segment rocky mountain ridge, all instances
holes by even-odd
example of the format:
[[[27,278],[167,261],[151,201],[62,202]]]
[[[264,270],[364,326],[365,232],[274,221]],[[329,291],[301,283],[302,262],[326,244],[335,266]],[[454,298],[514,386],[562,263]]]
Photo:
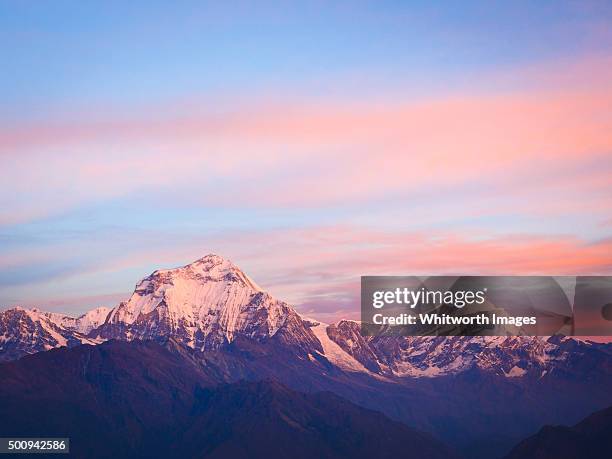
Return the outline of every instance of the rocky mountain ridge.
[[[128,340],[164,340],[170,337],[186,346],[198,351],[215,350],[228,345],[240,337],[262,342],[274,340],[311,359],[322,357],[344,371],[362,373],[385,378],[413,378],[445,376],[475,369],[510,378],[531,377],[540,378],[558,369],[567,369],[587,356],[612,353],[610,346],[568,338],[510,337],[362,337],[358,322],[345,320],[329,325],[302,317],[288,304],[273,297],[262,289],[234,264],[220,256],[211,254],[183,267],[156,271],[139,282],[130,298],[112,309],[98,308],[78,318],[20,308],[0,312],[0,361],[13,360],[25,355],[57,347],[99,343],[111,339]]]

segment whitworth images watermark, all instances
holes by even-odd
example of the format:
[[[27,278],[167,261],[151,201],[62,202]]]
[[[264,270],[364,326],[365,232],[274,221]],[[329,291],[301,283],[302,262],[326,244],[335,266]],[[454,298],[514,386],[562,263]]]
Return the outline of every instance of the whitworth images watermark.
[[[555,335],[578,336],[612,336],[612,276],[362,276],[361,281],[361,316],[362,334],[369,336],[382,334],[400,336],[476,336],[480,335],[501,336],[546,336]]]

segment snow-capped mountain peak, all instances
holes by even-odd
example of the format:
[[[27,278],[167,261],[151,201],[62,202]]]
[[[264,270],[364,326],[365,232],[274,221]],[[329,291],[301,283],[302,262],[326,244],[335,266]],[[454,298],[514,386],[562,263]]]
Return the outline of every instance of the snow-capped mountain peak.
[[[156,271],[160,273],[180,272],[186,275],[190,275],[200,276],[209,281],[224,282],[236,282],[249,289],[257,291],[262,291],[264,290],[260,287],[232,262],[216,254],[209,254],[187,265],[177,269]]]
[[[180,268],[157,270],[137,284],[134,292],[128,301],[117,306],[111,313],[106,322],[97,333],[102,338],[131,339],[135,338],[148,339],[167,336],[177,337],[188,346],[201,350],[214,348],[233,341],[237,334],[256,339],[270,338],[289,322],[298,323],[299,316],[288,304],[277,300],[264,291],[233,263],[217,255],[210,254]],[[304,333],[309,334],[309,330],[304,326]]]

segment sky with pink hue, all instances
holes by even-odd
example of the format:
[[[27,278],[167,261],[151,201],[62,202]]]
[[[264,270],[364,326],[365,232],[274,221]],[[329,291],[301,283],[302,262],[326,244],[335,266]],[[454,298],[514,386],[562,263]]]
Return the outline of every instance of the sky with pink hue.
[[[510,5],[474,2],[432,6],[427,3],[358,2],[349,7],[319,3],[212,5],[186,2],[171,9],[159,2],[110,3],[101,11],[78,2],[5,2],[0,8],[0,42],[6,69],[0,76],[0,308],[22,305],[75,314],[100,305],[112,306],[128,297],[138,280],[156,269],[183,265],[213,251],[232,260],[275,296],[294,303],[300,312],[328,321],[358,315],[358,287],[360,275],[469,274],[612,274],[612,8],[608,2],[514,2]]]

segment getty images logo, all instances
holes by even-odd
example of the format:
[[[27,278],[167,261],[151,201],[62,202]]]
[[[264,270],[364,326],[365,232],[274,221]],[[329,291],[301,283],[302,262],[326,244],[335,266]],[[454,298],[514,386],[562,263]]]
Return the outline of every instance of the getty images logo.
[[[475,336],[550,336],[554,335],[575,336],[612,336],[612,276],[466,276],[361,276],[361,325],[364,336]]]
[[[416,290],[405,287],[398,287],[391,290],[378,290],[373,292],[372,299],[372,306],[378,309],[391,304],[408,306],[413,309],[418,305],[453,305],[458,308],[462,308],[467,305],[482,305],[485,301],[486,287],[480,290],[462,290],[450,291],[430,290],[422,288]]]

